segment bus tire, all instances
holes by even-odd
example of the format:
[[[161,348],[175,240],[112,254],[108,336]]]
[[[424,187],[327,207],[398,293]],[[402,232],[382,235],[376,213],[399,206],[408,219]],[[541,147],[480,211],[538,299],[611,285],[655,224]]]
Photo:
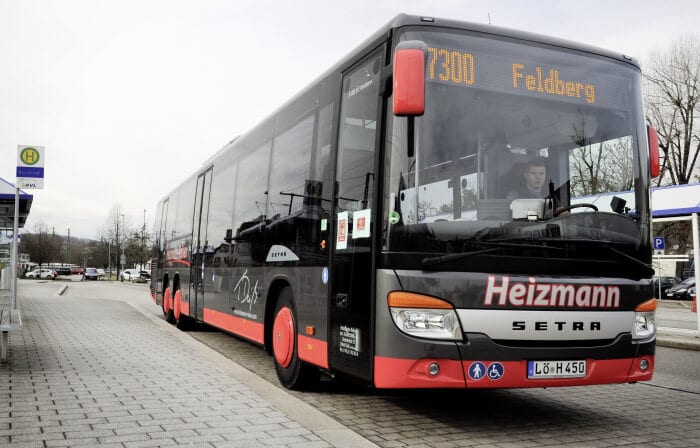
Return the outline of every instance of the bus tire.
[[[188,316],[182,313],[181,309],[182,307],[181,301],[182,299],[180,290],[175,292],[174,303],[174,307],[173,315],[175,322],[177,328],[183,331],[186,331],[190,329],[192,319]]]
[[[170,288],[166,288],[163,297],[163,301],[162,305],[163,309],[163,313],[165,317],[166,322],[171,323],[175,322],[172,304],[172,301]]]
[[[272,338],[272,352],[278,379],[285,388],[296,390],[304,389],[317,383],[320,377],[320,371],[315,367],[304,363],[298,358],[297,345],[298,347],[297,332],[298,323],[291,288],[286,286],[281,292],[277,301],[273,317]]]

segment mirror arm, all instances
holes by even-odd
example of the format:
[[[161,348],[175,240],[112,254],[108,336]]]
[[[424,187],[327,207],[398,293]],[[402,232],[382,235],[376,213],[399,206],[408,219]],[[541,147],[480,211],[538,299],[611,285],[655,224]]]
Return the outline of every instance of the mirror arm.
[[[415,153],[415,116],[407,116],[407,157],[410,158],[414,157]]]

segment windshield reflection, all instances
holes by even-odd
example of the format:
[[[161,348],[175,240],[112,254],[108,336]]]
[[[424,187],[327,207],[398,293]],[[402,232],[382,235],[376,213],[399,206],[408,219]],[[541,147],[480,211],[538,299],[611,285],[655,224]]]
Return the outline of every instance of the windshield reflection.
[[[642,192],[625,195],[625,199],[601,210],[586,200],[588,196],[632,190],[641,174],[636,122],[641,102],[635,93],[639,76],[635,70],[610,61],[542,48],[458,34],[408,32],[404,38],[423,40],[429,46],[428,79],[426,87],[426,113],[416,120],[416,156],[408,158],[406,148],[407,120],[389,114],[387,138],[387,182],[385,198],[385,249],[392,251],[458,252],[463,250],[462,242],[475,239],[484,230],[518,236],[524,232],[536,233],[538,237],[621,242],[639,248],[640,228],[634,217],[637,202],[645,200]],[[548,79],[552,84],[551,94],[546,91]],[[483,246],[466,250],[484,251]],[[556,84],[563,86],[559,94]]]

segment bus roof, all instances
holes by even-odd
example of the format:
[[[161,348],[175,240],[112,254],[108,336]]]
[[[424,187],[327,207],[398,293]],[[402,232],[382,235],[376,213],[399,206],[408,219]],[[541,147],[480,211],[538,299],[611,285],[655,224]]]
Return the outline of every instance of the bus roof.
[[[423,16],[400,14],[393,18],[345,56],[259,122],[244,133],[236,137],[205,159],[200,168],[204,168],[209,165],[237,141],[242,140],[270,121],[281,111],[304,95],[311,89],[333,74],[345,71],[361,57],[367,51],[392,36],[394,30],[402,27],[413,26],[435,27],[471,31],[501,37],[511,38],[529,42],[554,46],[569,50],[579,51],[610,58],[633,66],[640,70],[639,62],[634,58],[623,54],[576,42],[535,33],[528,32],[486,24]],[[178,186],[183,184],[202,170],[198,169],[195,173],[191,173]],[[171,189],[161,200],[165,200],[173,190]]]

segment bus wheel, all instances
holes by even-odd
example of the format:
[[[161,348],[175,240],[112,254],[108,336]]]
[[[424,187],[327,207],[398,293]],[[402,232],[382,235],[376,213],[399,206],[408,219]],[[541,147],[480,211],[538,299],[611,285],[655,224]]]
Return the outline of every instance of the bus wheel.
[[[172,306],[172,301],[170,288],[166,288],[163,297],[163,313],[165,317],[166,322],[170,323],[174,323],[174,318]]]
[[[291,389],[302,389],[312,385],[320,379],[320,371],[315,367],[305,364],[298,358],[297,349],[297,319],[291,289],[287,286],[281,292],[275,309],[272,332],[272,348],[276,371],[280,382],[285,387]]]
[[[163,311],[164,317],[165,315],[166,317],[170,310],[169,299],[170,301],[170,288],[166,288],[163,294],[161,306]]]
[[[181,290],[177,290],[175,294],[174,299],[174,305],[173,318],[176,324],[177,328],[184,331],[190,329],[191,318],[188,316],[182,313],[182,306],[181,302],[182,298]]]

